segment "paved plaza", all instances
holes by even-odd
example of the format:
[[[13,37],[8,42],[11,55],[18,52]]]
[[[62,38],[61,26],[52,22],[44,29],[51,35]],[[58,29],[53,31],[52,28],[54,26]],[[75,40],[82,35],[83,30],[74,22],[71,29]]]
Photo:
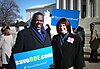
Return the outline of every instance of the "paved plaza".
[[[100,69],[100,62],[96,63],[91,63],[87,61],[85,61],[86,65],[87,66],[83,68],[86,69]]]
[[[98,62],[90,62],[89,59],[90,55],[90,51],[88,51],[84,53],[84,55],[86,67],[83,68],[86,69],[100,69],[100,51],[98,54]],[[99,48],[99,50],[100,50],[100,49]]]

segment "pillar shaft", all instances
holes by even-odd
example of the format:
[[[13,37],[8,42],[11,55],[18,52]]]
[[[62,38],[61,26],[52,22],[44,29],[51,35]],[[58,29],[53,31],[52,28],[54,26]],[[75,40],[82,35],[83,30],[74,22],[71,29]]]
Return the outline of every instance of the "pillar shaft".
[[[90,0],[86,0],[86,18],[90,18],[91,16],[91,4]]]
[[[79,10],[80,11],[80,15],[79,18],[81,18],[81,4],[81,0],[77,0],[77,10]]]
[[[56,8],[59,9],[59,0],[56,0]]]
[[[70,10],[73,10],[73,3],[74,5],[73,1],[74,0],[70,0]]]

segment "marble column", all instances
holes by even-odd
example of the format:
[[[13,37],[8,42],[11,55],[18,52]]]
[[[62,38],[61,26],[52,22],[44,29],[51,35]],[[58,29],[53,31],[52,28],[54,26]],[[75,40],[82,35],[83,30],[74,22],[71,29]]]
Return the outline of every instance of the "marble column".
[[[70,10],[73,10],[73,3],[74,5],[73,1],[74,0],[70,0]]]
[[[99,7],[99,0],[94,0],[94,17],[98,18],[99,16],[99,9],[98,11]]]
[[[86,0],[86,18],[91,18],[91,4],[90,0]]]
[[[63,0],[63,9],[66,9],[66,0]]]
[[[56,8],[59,9],[59,0],[56,0]]]
[[[77,10],[79,10],[80,11],[80,15],[79,18],[81,18],[81,4],[81,0],[77,0]]]

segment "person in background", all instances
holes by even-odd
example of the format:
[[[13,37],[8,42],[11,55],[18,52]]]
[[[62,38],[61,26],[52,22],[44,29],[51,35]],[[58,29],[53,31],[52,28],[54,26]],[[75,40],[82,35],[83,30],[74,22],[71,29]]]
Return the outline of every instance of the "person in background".
[[[77,28],[72,28],[73,34],[76,34],[77,30]]]
[[[99,42],[97,38],[98,38],[98,36],[97,31],[95,27],[95,23],[91,23],[90,26],[90,33],[91,31],[90,42],[89,40],[91,50],[90,59],[91,62],[98,62],[97,56],[98,54],[97,55],[97,50],[99,47]]]
[[[44,15],[42,13],[38,12],[37,12],[33,15],[32,19],[30,27],[29,27],[18,32],[15,44],[13,49],[12,50],[12,54],[10,60],[8,69],[16,69],[15,65],[14,60],[13,54],[24,52],[38,49],[46,47],[51,46],[51,43],[49,35],[44,28],[43,23],[44,25]]]
[[[54,60],[55,68],[53,69],[83,69],[83,65],[82,52],[82,47],[80,43],[80,38],[76,35],[71,33],[71,28],[70,23],[66,18],[62,18],[57,22],[56,29],[58,34],[53,36],[52,42],[53,50]]]
[[[3,33],[3,27],[2,26],[0,33],[0,37]]]
[[[76,36],[77,35],[80,37],[81,41],[82,50],[83,60],[83,66],[85,67],[86,66],[85,63],[84,54],[84,50],[85,38],[85,32],[83,27],[79,26],[78,27],[76,32]]]
[[[19,32],[20,30],[19,26],[19,22],[18,19],[15,25],[16,32]]]
[[[2,57],[2,69],[7,69],[8,64],[11,54],[12,51],[11,50],[14,44],[12,34],[9,26],[4,26],[6,27],[2,28],[2,33],[4,34],[1,35],[0,42],[0,46],[2,54],[1,53]]]
[[[51,29],[49,25],[50,24],[46,24],[46,30],[49,35],[49,36],[51,40],[51,35],[50,31]]]
[[[19,26],[15,26],[16,32],[19,32],[20,31]]]
[[[3,30],[6,26],[5,22],[4,24],[3,22],[2,27],[0,32],[0,36],[3,34]]]
[[[27,27],[27,25],[24,25],[24,29],[28,28]]]

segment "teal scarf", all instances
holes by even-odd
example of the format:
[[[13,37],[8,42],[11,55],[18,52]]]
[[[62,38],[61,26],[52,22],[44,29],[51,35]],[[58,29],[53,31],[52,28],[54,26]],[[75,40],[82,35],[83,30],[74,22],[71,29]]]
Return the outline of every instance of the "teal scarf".
[[[60,40],[62,46],[66,40],[68,36],[69,32],[67,32],[67,33],[63,35],[61,33],[60,36]]]

